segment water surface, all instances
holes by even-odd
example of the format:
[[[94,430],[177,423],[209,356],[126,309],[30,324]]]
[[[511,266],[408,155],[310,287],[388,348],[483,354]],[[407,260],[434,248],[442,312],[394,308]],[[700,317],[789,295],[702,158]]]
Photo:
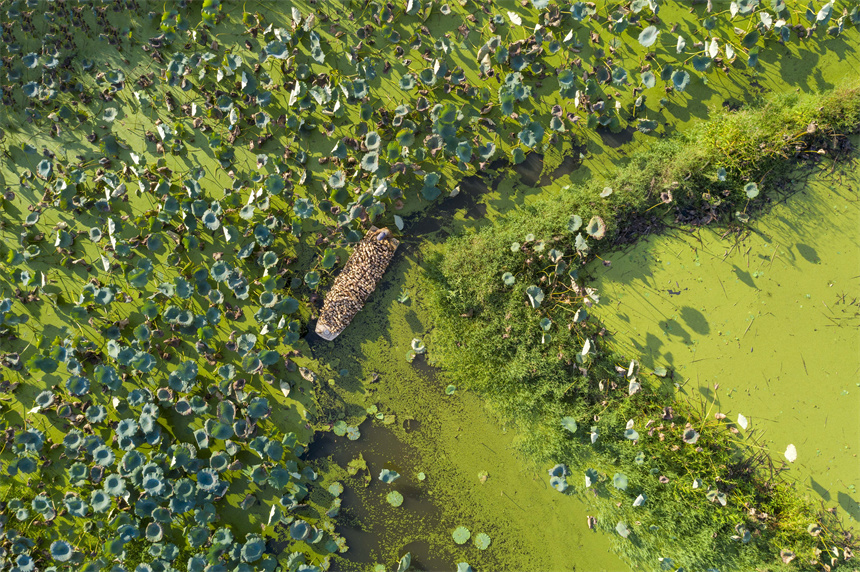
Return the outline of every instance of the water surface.
[[[640,358],[647,369],[663,365],[674,370],[684,393],[714,413],[723,412],[734,420],[740,412],[750,421],[749,432],[760,438],[778,466],[785,461],[789,475],[813,498],[837,509],[847,525],[860,520],[860,458],[860,422],[857,414],[860,404],[860,180],[855,164],[831,172],[830,164],[808,178],[798,172],[797,193],[751,223],[747,232],[723,237],[723,228],[702,228],[694,232],[676,231],[645,239],[631,249],[608,256],[609,268],[600,263],[590,266],[602,298],[597,313],[630,358]],[[790,443],[797,448],[797,462],[788,464],[783,454]]]

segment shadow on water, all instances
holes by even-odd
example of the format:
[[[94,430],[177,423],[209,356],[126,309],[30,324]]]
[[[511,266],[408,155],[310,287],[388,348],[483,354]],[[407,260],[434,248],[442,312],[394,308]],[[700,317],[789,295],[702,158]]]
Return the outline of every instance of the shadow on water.
[[[706,335],[710,333],[710,329],[708,321],[703,313],[689,306],[685,306],[681,308],[680,313],[681,319],[696,333],[702,335]]]
[[[825,501],[831,500],[831,495],[829,491],[814,478],[810,477],[810,484],[813,490]]]
[[[529,187],[536,187],[539,180],[543,169],[544,157],[541,153],[533,152],[527,155],[524,161],[513,166],[514,171],[520,175],[521,183]]]
[[[841,491],[838,491],[837,496],[839,505],[847,512],[854,521],[860,521],[860,503],[855,499],[849,495]]]
[[[796,248],[802,257],[809,262],[816,264],[820,262],[820,259],[815,249],[805,244],[797,243]]]
[[[631,125],[617,133],[613,132],[606,128],[602,127],[598,127],[596,130],[600,136],[604,146],[614,149],[632,141],[634,137],[635,130]]]

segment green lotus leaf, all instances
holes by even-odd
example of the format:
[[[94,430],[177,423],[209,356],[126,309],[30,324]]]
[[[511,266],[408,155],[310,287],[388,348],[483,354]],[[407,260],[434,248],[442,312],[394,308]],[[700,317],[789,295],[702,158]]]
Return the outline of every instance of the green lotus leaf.
[[[576,421],[573,417],[566,416],[561,419],[561,426],[567,430],[571,433],[575,433],[578,428]]]
[[[533,308],[538,308],[541,304],[544,298],[544,294],[543,290],[539,287],[535,285],[530,285],[526,290],[530,303]]]
[[[400,492],[396,491],[392,491],[387,494],[386,499],[389,504],[394,507],[398,507],[402,505],[404,498]]]
[[[400,78],[399,83],[400,88],[407,91],[412,89],[416,86],[415,76],[410,73],[406,73]]]
[[[673,73],[671,77],[674,86],[676,90],[683,92],[689,84],[690,78],[690,74],[686,71],[682,70],[678,70]]]
[[[453,539],[456,543],[461,545],[467,542],[471,536],[470,530],[463,526],[459,526],[453,531],[452,535]]]

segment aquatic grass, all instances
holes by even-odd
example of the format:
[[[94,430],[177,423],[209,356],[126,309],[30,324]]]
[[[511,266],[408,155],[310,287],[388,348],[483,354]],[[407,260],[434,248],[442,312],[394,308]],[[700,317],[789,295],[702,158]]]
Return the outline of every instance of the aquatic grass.
[[[656,569],[665,561],[689,569],[749,570],[762,569],[802,569],[812,562],[834,566],[825,550],[835,547],[857,550],[857,542],[843,533],[834,515],[819,511],[779,474],[781,458],[772,458],[759,445],[738,433],[735,424],[710,410],[708,405],[677,398],[670,371],[641,372],[616,352],[600,324],[585,315],[600,298],[579,275],[577,268],[612,245],[631,240],[630,231],[656,205],[666,204],[659,194],[672,193],[668,215],[693,217],[715,209],[702,195],[719,194],[725,205],[715,213],[724,223],[751,200],[764,201],[796,164],[794,157],[842,150],[840,137],[860,129],[860,87],[845,87],[821,95],[783,96],[740,111],[722,111],[689,132],[656,142],[605,178],[566,189],[513,211],[492,226],[450,238],[428,257],[429,306],[435,321],[427,351],[458,385],[478,391],[505,420],[518,428],[520,449],[543,468],[565,463],[573,475],[589,474],[588,485],[578,477],[552,483],[565,492],[584,491],[597,512],[597,526],[611,534],[617,549],[627,560],[646,569]],[[569,228],[573,214],[585,222],[599,215],[607,228],[602,240]],[[756,156],[756,162],[734,163],[734,156]],[[807,528],[820,525],[822,532],[814,537]],[[614,192],[597,200],[603,188],[611,187]],[[752,198],[749,183],[755,183],[759,194]],[[534,304],[538,287],[543,295],[539,304]],[[592,427],[589,432],[572,429],[579,426]],[[513,275],[512,284],[499,277]],[[551,249],[564,254],[550,257]]]
[[[752,175],[792,151],[805,149],[813,139],[856,131],[860,118],[860,104],[858,100],[858,87],[835,90],[824,95],[791,93],[781,94],[763,102],[761,106],[740,109],[733,111],[722,110],[709,121],[697,124],[689,136],[690,142],[699,141],[699,147],[690,153],[742,175]]]

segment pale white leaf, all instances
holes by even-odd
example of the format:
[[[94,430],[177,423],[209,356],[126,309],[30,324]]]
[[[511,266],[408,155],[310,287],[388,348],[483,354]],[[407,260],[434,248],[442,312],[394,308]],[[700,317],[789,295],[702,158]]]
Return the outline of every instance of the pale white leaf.
[[[711,42],[709,48],[709,54],[711,58],[716,58],[719,53],[719,47],[718,42],[716,38],[714,38]]]
[[[591,348],[591,343],[590,339],[586,339],[582,350],[581,353],[582,356],[585,356],[590,352]]]

